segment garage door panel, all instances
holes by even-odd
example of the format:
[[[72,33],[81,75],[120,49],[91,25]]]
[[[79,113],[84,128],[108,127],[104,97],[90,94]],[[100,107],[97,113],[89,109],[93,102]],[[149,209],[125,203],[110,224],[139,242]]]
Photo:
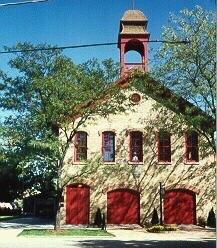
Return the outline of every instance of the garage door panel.
[[[119,189],[108,193],[108,200],[107,205],[108,203],[107,216],[107,222],[110,224],[134,224],[139,223],[139,210],[140,212],[139,203],[139,194],[136,192],[131,190],[123,189]]]
[[[166,224],[195,224],[196,220],[196,212],[195,195],[193,192],[179,189],[180,190],[173,190],[166,192],[164,200],[164,220]]]
[[[67,187],[66,196],[66,223],[69,224],[88,224],[89,222],[89,215],[90,195],[90,189],[88,186],[82,185],[71,185]]]
[[[76,190],[73,189],[75,188],[69,188],[68,186],[67,191],[67,204],[66,211],[67,221],[68,225],[70,223],[74,223],[76,222],[77,210],[78,210],[77,203],[78,196],[77,195]]]

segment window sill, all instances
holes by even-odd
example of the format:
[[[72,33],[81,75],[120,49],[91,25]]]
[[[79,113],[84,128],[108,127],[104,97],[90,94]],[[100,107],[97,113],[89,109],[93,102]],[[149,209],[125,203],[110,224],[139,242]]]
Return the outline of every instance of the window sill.
[[[78,162],[73,162],[74,165],[85,165],[87,163],[83,161],[80,162],[76,161]]]
[[[185,161],[184,164],[189,165],[199,165],[199,160],[198,162],[196,161]]]
[[[106,165],[112,165],[116,164],[115,160],[114,162],[108,162],[104,161],[102,162]]]
[[[158,165],[171,165],[173,163],[171,162],[166,162],[160,161],[159,160]]]
[[[138,162],[128,161],[128,164],[133,165],[143,165],[145,163],[143,162]]]

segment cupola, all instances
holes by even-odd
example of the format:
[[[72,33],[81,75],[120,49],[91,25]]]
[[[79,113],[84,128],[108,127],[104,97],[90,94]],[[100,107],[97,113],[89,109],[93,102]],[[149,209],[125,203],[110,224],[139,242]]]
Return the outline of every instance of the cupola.
[[[121,72],[122,76],[126,72],[130,70],[135,68],[139,68],[145,71],[148,71],[148,43],[150,35],[147,30],[148,18],[139,10],[127,10],[124,14],[120,22],[120,26],[118,42],[118,46],[120,50],[120,54]],[[141,57],[140,61],[133,62],[130,63],[126,61],[126,53],[130,51],[135,51],[139,53]]]

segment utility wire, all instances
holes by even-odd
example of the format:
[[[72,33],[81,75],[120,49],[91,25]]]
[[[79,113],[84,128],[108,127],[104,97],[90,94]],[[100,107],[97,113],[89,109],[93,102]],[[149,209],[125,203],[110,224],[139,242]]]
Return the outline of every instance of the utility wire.
[[[16,50],[0,51],[0,54],[8,54],[24,52],[42,51],[53,50],[60,50],[69,49],[84,48],[89,47],[106,46],[116,45],[120,44],[118,42],[113,42],[109,43],[101,43],[89,44],[77,45],[61,46],[47,47],[24,49]],[[153,43],[162,43],[179,44],[187,44],[191,42],[187,41],[173,41],[155,40],[151,40],[146,42]],[[124,43],[120,43],[121,44],[123,44]]]
[[[16,2],[6,3],[0,4],[0,8],[1,7],[15,6],[18,5],[31,4],[45,2],[50,1],[48,0],[33,0],[29,1],[25,1],[14,3]]]

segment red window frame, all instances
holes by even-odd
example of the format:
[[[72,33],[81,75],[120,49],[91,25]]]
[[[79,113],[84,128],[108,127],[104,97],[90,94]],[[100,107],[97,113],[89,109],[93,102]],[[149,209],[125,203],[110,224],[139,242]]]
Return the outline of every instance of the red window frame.
[[[143,162],[143,133],[139,131],[131,131],[130,134],[130,161],[132,162]],[[138,160],[137,161],[135,160],[135,156]]]
[[[199,162],[199,154],[198,137],[198,133],[194,131],[190,131],[185,133],[185,158],[186,162]]]
[[[75,162],[79,162],[83,160],[86,160],[87,158],[87,133],[82,131],[78,131],[75,136],[75,154],[74,159],[75,157]]]
[[[158,162],[171,162],[171,134],[168,132],[164,131],[160,131],[158,134]]]
[[[103,161],[106,162],[115,162],[115,133],[110,131],[106,131],[102,133],[102,153]],[[106,151],[108,155],[110,153],[111,158],[110,159],[106,159]]]

